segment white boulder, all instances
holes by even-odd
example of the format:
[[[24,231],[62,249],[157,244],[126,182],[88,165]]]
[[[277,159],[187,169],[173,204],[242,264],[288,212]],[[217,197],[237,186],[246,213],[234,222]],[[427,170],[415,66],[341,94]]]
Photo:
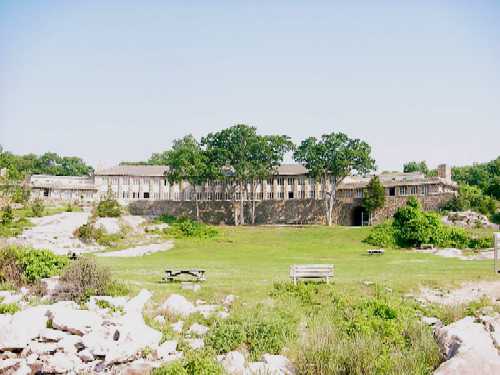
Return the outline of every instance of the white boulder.
[[[102,320],[100,316],[95,312],[87,310],[78,310],[64,306],[57,306],[55,307],[49,307],[48,315],[52,322],[52,326],[57,329],[81,336],[90,332],[101,326]]]
[[[208,332],[209,328],[206,326],[196,323],[194,323],[189,329],[189,333],[190,333],[194,334],[198,336],[202,336],[206,334]]]
[[[60,374],[71,373],[71,372],[75,373],[78,368],[80,367],[81,363],[80,359],[76,355],[57,352],[57,353],[40,357],[43,363],[42,368],[42,373],[51,373]]]
[[[181,320],[175,323],[170,324],[170,326],[175,333],[181,333],[183,328],[184,323],[185,322]]]
[[[46,328],[47,318],[45,314],[47,310],[47,308],[43,306],[38,306],[36,307],[32,307],[16,313],[7,321],[4,317],[3,320],[3,326],[0,332],[0,351],[23,349],[35,338],[39,336],[42,330]]]
[[[168,340],[170,341],[166,341],[157,348],[157,357],[161,359],[165,359],[170,357],[172,355],[177,353],[177,341],[175,340]]]
[[[280,374],[288,375],[292,375],[296,372],[294,367],[290,360],[286,357],[282,355],[278,355],[264,354],[262,358],[264,363],[266,363],[272,370],[281,372]]]
[[[47,328],[45,328],[41,330],[39,337],[42,341],[45,341],[56,342],[64,338],[67,334],[61,331],[53,329]]]
[[[181,295],[175,294],[171,294],[163,304],[161,308],[165,311],[171,314],[180,316],[185,317],[189,316],[191,313],[195,312],[195,306],[184,297]]]
[[[226,354],[222,360],[221,364],[226,372],[231,375],[245,375],[245,358],[239,351],[233,351]]]
[[[481,323],[477,323],[473,317],[468,316],[447,326],[439,328],[434,332],[439,345],[447,361],[441,364],[434,374],[440,375],[462,374],[460,375],[495,374],[500,373],[500,356],[497,350],[493,344],[492,338]]]
[[[200,349],[204,347],[204,340],[202,339],[185,339],[186,343],[193,349]]]

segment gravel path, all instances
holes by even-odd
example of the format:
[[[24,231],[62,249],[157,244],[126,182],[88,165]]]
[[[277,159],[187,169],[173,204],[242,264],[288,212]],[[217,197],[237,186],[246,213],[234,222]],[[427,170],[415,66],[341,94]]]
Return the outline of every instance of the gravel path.
[[[448,305],[453,305],[467,303],[477,300],[484,296],[488,297],[494,302],[500,303],[500,281],[487,281],[469,282],[465,283],[459,288],[448,291],[426,288],[421,289],[420,297],[427,302]]]
[[[165,241],[165,242],[157,244],[143,245],[122,250],[101,253],[97,253],[96,256],[105,257],[134,257],[152,254],[153,253],[170,250],[173,246],[173,241]]]

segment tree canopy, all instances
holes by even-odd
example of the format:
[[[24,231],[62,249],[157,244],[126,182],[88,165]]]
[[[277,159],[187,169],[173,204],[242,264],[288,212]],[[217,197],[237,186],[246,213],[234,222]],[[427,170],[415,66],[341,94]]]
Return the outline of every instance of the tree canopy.
[[[385,189],[382,184],[378,176],[373,176],[370,180],[365,190],[363,198],[363,205],[370,214],[374,212],[383,206],[385,202]]]

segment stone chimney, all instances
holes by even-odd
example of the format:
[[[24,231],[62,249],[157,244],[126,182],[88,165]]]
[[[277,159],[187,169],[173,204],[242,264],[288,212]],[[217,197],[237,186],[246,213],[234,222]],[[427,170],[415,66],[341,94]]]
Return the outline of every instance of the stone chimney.
[[[448,180],[451,180],[451,167],[446,164],[440,164],[442,165],[438,165],[438,177]]]

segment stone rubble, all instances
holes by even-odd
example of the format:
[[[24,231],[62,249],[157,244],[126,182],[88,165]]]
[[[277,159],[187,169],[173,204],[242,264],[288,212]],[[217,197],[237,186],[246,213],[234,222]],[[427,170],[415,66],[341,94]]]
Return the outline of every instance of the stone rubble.
[[[278,355],[264,354],[260,360],[262,361],[246,363],[245,356],[238,351],[233,351],[223,355],[217,356],[217,359],[224,369],[225,372],[230,375],[258,375],[262,374],[271,375],[294,375],[296,371],[293,365],[288,358],[282,355]]]

